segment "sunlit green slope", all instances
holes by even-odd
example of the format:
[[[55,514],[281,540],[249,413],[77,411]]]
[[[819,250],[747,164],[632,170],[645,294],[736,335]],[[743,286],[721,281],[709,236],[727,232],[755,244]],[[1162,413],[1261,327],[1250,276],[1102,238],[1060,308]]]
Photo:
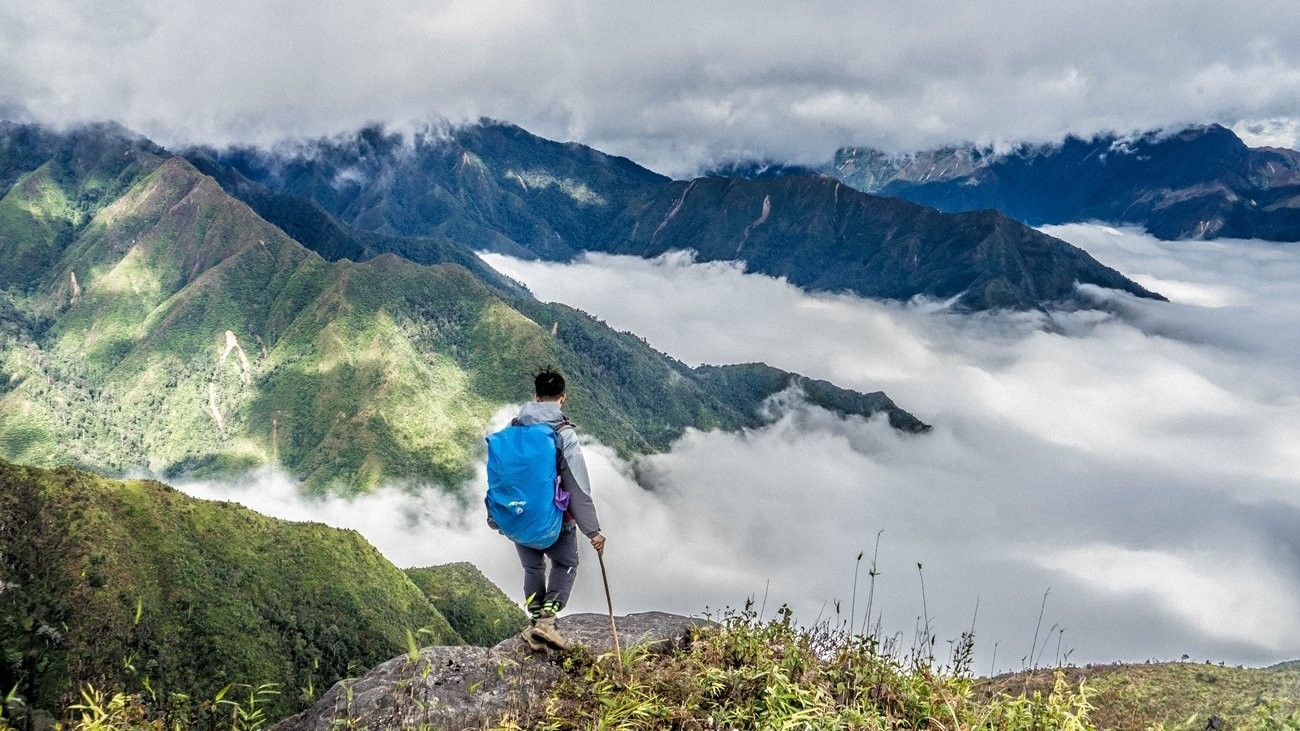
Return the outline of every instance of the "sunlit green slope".
[[[355,532],[314,524],[276,520],[232,504],[196,500],[155,481],[113,481],[67,468],[49,471],[0,462],[0,654],[0,684],[41,708],[62,708],[84,682],[110,688],[143,688],[146,683],[165,698],[174,691],[209,699],[227,683],[279,683],[281,711],[300,706],[299,696],[311,686],[320,688],[405,650],[408,630],[427,643],[461,643],[461,637],[414,583]],[[509,601],[486,581],[464,589],[488,602]]]
[[[261,217],[183,159],[95,128],[69,136],[37,167],[19,176],[0,202],[0,258],[23,263],[0,292],[0,457],[41,465],[68,463],[116,473],[147,470],[168,475],[228,475],[266,466],[285,469],[315,489],[369,490],[382,483],[433,484],[452,490],[472,476],[490,417],[500,406],[529,398],[529,372],[545,364],[559,364],[574,385],[569,411],[582,430],[628,455],[665,449],[686,427],[731,428],[757,425],[762,399],[797,382],[792,375],[761,366],[693,370],[573,309],[544,303],[456,264],[418,265],[389,253],[366,261],[327,261]],[[921,430],[923,425],[880,394],[864,396],[825,385],[807,390],[811,401],[847,414],[885,413],[898,428]]]

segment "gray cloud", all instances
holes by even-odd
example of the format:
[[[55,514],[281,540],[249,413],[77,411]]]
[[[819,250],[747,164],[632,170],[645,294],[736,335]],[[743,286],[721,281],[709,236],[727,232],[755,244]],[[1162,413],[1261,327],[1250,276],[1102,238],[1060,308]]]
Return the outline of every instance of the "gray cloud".
[[[165,142],[253,142],[342,131],[372,120],[401,125],[441,117],[456,121],[485,115],[513,121],[551,138],[575,139],[672,173],[688,172],[709,160],[739,156],[765,156],[802,162],[822,161],[840,144],[869,144],[896,151],[969,140],[1054,139],[1070,132],[1123,131],[1210,121],[1233,122],[1260,142],[1293,143],[1300,83],[1300,12],[1286,0],[1259,0],[1231,5],[1209,2],[1029,4],[995,0],[957,5],[932,1],[900,4],[760,2],[737,6],[692,2],[616,5],[586,0],[553,3],[395,2],[369,6],[308,3],[146,3],[137,1],[110,5],[58,2],[0,8],[0,103],[53,122],[111,118]]]

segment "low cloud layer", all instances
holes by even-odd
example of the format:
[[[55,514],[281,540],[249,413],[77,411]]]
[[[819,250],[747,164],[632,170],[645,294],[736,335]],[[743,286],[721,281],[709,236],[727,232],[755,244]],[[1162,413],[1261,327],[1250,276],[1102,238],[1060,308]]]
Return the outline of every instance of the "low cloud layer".
[[[1108,0],[1082,4],[1008,2],[942,3],[753,2],[742,6],[678,1],[633,6],[588,0],[549,3],[477,2],[348,4],[231,2],[83,3],[62,1],[0,5],[0,110],[53,122],[114,119],[163,142],[257,142],[350,130],[372,120],[401,125],[437,117],[458,121],[486,115],[515,122],[548,137],[581,141],[672,174],[686,174],[721,158],[764,157],[800,162],[823,162],[839,145],[860,144],[902,151],[961,141],[1050,140],[1071,133],[1136,130],[1208,122],[1236,123],[1259,143],[1293,144],[1300,84],[1300,11],[1286,1],[1124,3]]]
[[[527,283],[540,298],[576,305],[692,364],[760,360],[862,390],[882,389],[937,429],[923,437],[899,436],[878,423],[842,419],[794,404],[772,428],[740,435],[690,433],[669,454],[648,459],[641,469],[674,516],[660,547],[622,558],[642,569],[688,545],[690,556],[678,558],[683,588],[700,576],[737,573],[742,588],[815,615],[825,602],[850,604],[855,558],[883,530],[875,601],[887,627],[908,635],[925,609],[942,642],[968,626],[978,599],[979,662],[1010,669],[1072,649],[1071,661],[1191,657],[1255,665],[1300,656],[1300,344],[1282,336],[1300,326],[1300,250],[1255,242],[1160,242],[1135,232],[1076,225],[1048,229],[1175,300],[1165,304],[1092,289],[1103,310],[1060,314],[953,316],[923,304],[885,304],[844,296],[809,296],[779,280],[744,274],[733,264],[695,264],[682,254],[653,261],[596,255],[569,266],[490,257],[494,266]],[[1044,593],[1049,591],[1037,650],[1029,650]],[[695,549],[700,540],[727,546],[725,555]],[[643,534],[635,523],[611,528],[616,536]],[[721,589],[701,594],[698,601],[714,601]],[[665,596],[689,593],[665,585]],[[920,572],[928,593],[922,605]]]
[[[743,274],[737,266],[673,255],[654,261],[599,255],[568,266],[490,257],[494,266],[526,282],[542,298],[579,306],[692,364],[759,360],[863,390],[882,389],[936,427],[926,436],[899,435],[878,420],[842,419],[787,395],[771,403],[776,420],[766,428],[736,434],[690,431],[667,453],[628,464],[597,443],[585,446],[608,539],[607,562],[617,611],[663,610],[693,613],[754,601],[770,616],[787,602],[804,622],[836,617],[862,628],[871,587],[867,572],[879,534],[878,576],[871,599],[873,619],[906,647],[927,616],[942,651],[975,620],[978,673],[1055,663],[1180,658],[1263,665],[1300,655],[1300,343],[1276,336],[1300,325],[1300,249],[1249,242],[1160,242],[1138,233],[1089,225],[1048,229],[1174,299],[1165,304],[1094,290],[1104,312],[952,316],[926,304],[887,304],[843,296],[810,296],[777,279]],[[181,486],[194,495],[240,501],[272,515],[356,528],[399,566],[471,560],[508,593],[517,593],[521,574],[511,544],[485,526],[476,497],[467,506],[440,494],[385,491],[355,500],[306,501],[284,477],[261,475],[243,487],[197,483]],[[594,556],[586,549],[572,610],[602,612],[605,603]],[[500,427],[514,412],[506,407],[494,419]],[[482,491],[482,475],[465,491]]]

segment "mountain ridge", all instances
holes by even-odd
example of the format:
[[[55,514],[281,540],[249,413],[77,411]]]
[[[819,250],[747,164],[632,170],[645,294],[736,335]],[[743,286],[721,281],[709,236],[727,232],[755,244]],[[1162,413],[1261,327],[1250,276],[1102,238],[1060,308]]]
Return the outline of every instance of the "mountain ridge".
[[[1168,240],[1191,238],[1261,238],[1279,241],[1300,241],[1300,152],[1276,148],[1250,148],[1230,130],[1217,124],[1174,131],[1158,131],[1126,136],[1103,134],[1091,138],[1069,137],[1055,144],[1021,145],[1005,152],[971,145],[927,150],[905,155],[889,155],[867,148],[841,148],[826,171],[859,190],[902,198],[950,212],[994,207],[1031,226],[1095,219],[1112,223],[1141,225],[1157,237]]]
[[[716,176],[676,182],[588,147],[547,141],[514,126],[490,120],[409,139],[374,128],[288,152],[253,148],[197,149],[185,154],[210,160],[276,192],[313,200],[347,224],[365,230],[404,236],[449,235],[475,248],[519,257],[567,260],[584,251],[641,254],[664,250],[659,241],[699,252],[706,259],[744,260],[750,271],[785,277],[809,290],[850,291],[864,296],[906,300],[919,295],[954,301],[960,309],[1033,309],[1075,300],[1075,281],[1120,288],[1142,297],[1158,297],[1066,243],[1011,222],[977,230],[969,222],[797,175],[747,180]],[[876,217],[908,218],[917,236],[898,241],[888,228],[863,226]],[[718,190],[728,186],[742,189],[729,197]],[[695,227],[685,231],[680,222],[691,221]]]
[[[809,290],[850,291],[862,296],[904,300],[921,295],[936,300],[953,300],[969,309],[1027,309],[1072,298],[1076,282],[1084,281],[1146,297],[1159,297],[1092,259],[1082,250],[1018,224],[993,210],[949,215],[899,199],[868,197],[828,177],[797,176],[757,180],[711,177],[673,183],[610,224],[615,233],[599,245],[599,251],[653,257],[675,249],[692,249],[703,261],[744,259],[750,270],[783,277]],[[726,216],[709,215],[712,210],[726,210]]]

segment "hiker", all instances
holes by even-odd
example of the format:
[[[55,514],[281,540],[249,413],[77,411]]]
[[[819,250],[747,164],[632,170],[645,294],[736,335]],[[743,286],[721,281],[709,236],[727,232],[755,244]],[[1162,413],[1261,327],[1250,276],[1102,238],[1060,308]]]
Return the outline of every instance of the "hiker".
[[[575,430],[562,411],[566,398],[565,380],[559,372],[548,366],[534,375],[535,401],[526,403],[512,422],[511,427],[547,424],[554,430],[555,460],[554,468],[559,480],[554,501],[557,511],[564,506],[558,537],[548,546],[541,548],[525,545],[517,537],[506,534],[513,539],[524,571],[524,597],[531,620],[522,637],[535,650],[545,649],[545,644],[562,650],[566,644],[556,627],[556,615],[567,603],[576,575],[578,563],[577,531],[581,531],[598,553],[602,553],[605,542],[591,495],[588,473]],[[493,436],[489,440],[489,494],[493,478]],[[492,516],[492,505],[489,499],[488,526],[506,533]]]

